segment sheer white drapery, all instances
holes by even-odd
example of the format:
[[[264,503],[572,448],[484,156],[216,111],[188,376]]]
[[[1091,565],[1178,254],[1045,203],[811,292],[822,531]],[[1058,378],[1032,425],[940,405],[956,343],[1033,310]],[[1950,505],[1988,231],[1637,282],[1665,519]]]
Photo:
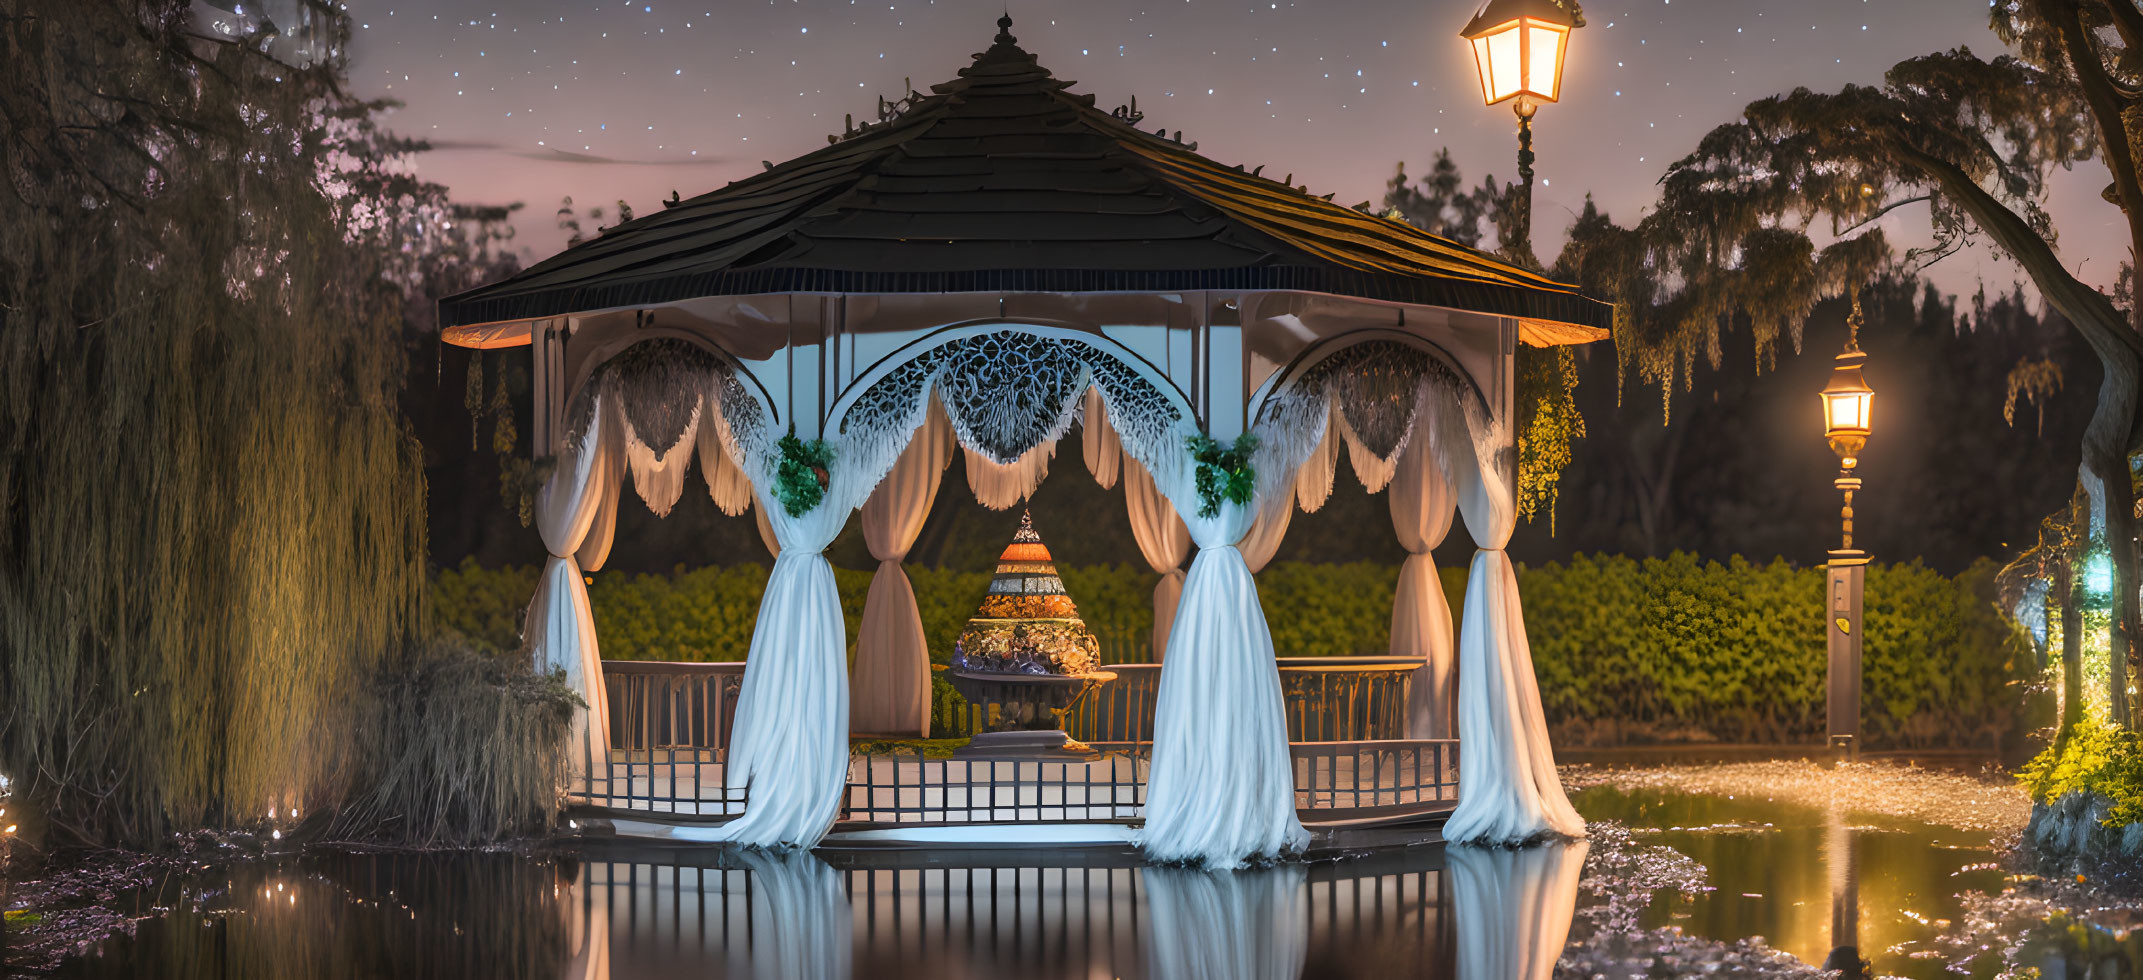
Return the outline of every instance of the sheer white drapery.
[[[1148,976],[1170,980],[1297,980],[1303,970],[1307,946],[1306,867],[1299,863],[1254,870],[1232,871],[1168,867],[1151,867],[1142,872],[1152,924],[1148,946]]]
[[[928,737],[931,686],[928,650],[912,584],[901,563],[922,529],[951,456],[955,438],[942,410],[933,406],[926,421],[860,510],[863,537],[879,565],[871,581],[856,638],[850,721],[851,732]]]
[[[534,521],[549,553],[534,600],[530,604],[524,629],[535,667],[543,671],[563,670],[567,684],[587,705],[574,711],[568,752],[572,774],[597,782],[608,782],[609,728],[599,651],[581,564],[577,559],[608,503],[613,512],[620,473],[620,428],[612,418],[610,400],[596,396],[586,430],[569,439],[550,478],[537,493],[534,503]]]
[[[1162,862],[1189,861],[1226,869],[1300,850],[1309,840],[1295,813],[1291,757],[1274,647],[1252,574],[1237,545],[1249,531],[1267,494],[1286,492],[1268,473],[1248,506],[1222,501],[1214,517],[1200,517],[1193,460],[1181,451],[1154,476],[1198,547],[1169,636],[1156,706],[1145,825],[1137,840],[1149,859]],[[1261,454],[1259,466],[1278,465]]]
[[[1514,570],[1504,548],[1514,530],[1516,515],[1513,475],[1516,454],[1506,424],[1470,406],[1437,408],[1438,423],[1429,427],[1437,457],[1456,492],[1459,512],[1479,548],[1470,567],[1459,639],[1460,802],[1443,830],[1448,841],[1513,845],[1548,835],[1581,836],[1586,826],[1567,799],[1557,775],[1524,625]]]
[[[1420,659],[1424,665],[1414,673],[1409,696],[1406,736],[1415,739],[1444,739],[1457,737],[1456,655],[1450,609],[1431,552],[1446,537],[1455,513],[1455,494],[1426,438],[1415,438],[1401,452],[1389,489],[1389,510],[1398,541],[1409,554],[1403,563],[1395,592],[1390,631],[1390,654]]]
[[[1107,408],[1099,388],[1090,387],[1084,397],[1081,419],[1083,457],[1089,471],[1099,486],[1105,489],[1113,487],[1119,478],[1123,457],[1121,443],[1108,418]]]
[[[1327,425],[1321,437],[1297,471],[1294,483],[1294,495],[1301,512],[1314,513],[1323,507],[1332,493],[1337,470],[1338,454],[1341,441],[1330,421],[1332,412],[1328,407],[1325,412]]]
[[[1557,841],[1519,848],[1454,845],[1445,849],[1457,922],[1457,977],[1461,980],[1551,980],[1575,915],[1579,882],[1589,844]]]
[[[1137,459],[1127,455],[1122,458],[1122,477],[1129,520],[1134,538],[1144,559],[1160,578],[1153,589],[1153,620],[1151,651],[1155,662],[1164,662],[1173,623],[1176,617],[1185,583],[1182,564],[1191,547],[1190,533],[1171,502],[1160,491],[1150,473]]]
[[[1250,529],[1236,548],[1242,553],[1246,565],[1253,574],[1261,572],[1272,560],[1283,541],[1295,508],[1295,500],[1292,487],[1288,486],[1270,497],[1263,503]]]
[[[697,433],[703,421],[704,399],[699,404],[694,406],[681,439],[665,449],[657,449],[649,444],[622,413],[620,420],[624,437],[625,459],[635,489],[656,517],[666,517],[681,497],[687,470],[692,460],[702,454]],[[714,473],[708,469],[711,487]]]
[[[721,512],[730,517],[741,516],[752,503],[752,489],[749,477],[736,462],[738,453],[733,435],[720,413],[720,407],[713,394],[708,394],[696,423],[697,450],[703,476],[708,486],[710,497]]]
[[[1011,463],[999,463],[971,447],[962,447],[969,486],[980,504],[989,510],[1007,510],[1029,499],[1045,478],[1057,446],[1056,440],[1052,440],[1028,450]]]

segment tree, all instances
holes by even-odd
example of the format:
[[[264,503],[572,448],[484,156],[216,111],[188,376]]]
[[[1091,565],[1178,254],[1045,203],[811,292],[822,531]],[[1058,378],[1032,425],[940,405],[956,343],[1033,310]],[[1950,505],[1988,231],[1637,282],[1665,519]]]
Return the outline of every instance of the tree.
[[[62,839],[153,846],[175,829],[253,824],[271,811],[324,810],[352,788],[348,705],[408,654],[424,630],[424,486],[416,444],[399,410],[414,313],[440,276],[496,249],[500,213],[455,208],[440,188],[411,179],[392,159],[417,148],[373,127],[377,108],[344,94],[339,60],[293,65],[268,57],[271,37],[202,38],[184,0],[0,1],[0,770],[15,778],[25,811]],[[346,18],[320,6],[327,50],[348,41]]]
[[[2101,148],[2116,178],[2106,197],[2125,211],[2135,244],[2143,245],[2143,193],[2137,190],[2132,140],[2143,135],[2143,83],[2125,57],[2143,19],[2129,0],[2019,0],[1994,7],[1994,29],[2020,53],[1986,61],[1963,49],[1910,59],[1891,68],[1881,86],[1850,86],[1829,95],[1804,89],[1751,103],[1740,121],[1716,128],[1665,174],[1661,204],[1621,243],[1598,259],[1628,319],[1618,321],[1618,351],[1641,378],[1666,388],[1686,379],[1698,355],[1716,356],[1719,332],[1742,312],[1758,338],[1759,357],[1824,292],[1853,287],[1893,257],[1865,231],[1875,219],[1907,204],[1928,203],[1937,244],[1902,257],[1907,269],[1922,267],[1981,237],[2016,260],[2046,300],[2091,347],[2104,371],[2096,411],[2083,437],[2081,476],[2092,501],[2092,527],[2111,553],[2115,576],[2113,645],[2124,664],[2135,662],[2139,635],[2135,500],[2127,461],[2143,444],[2136,418],[2143,338],[2110,298],[2073,276],[2058,259],[2051,220],[2040,205],[2051,170],[2088,159]],[[2125,670],[2115,670],[2116,717],[2127,725]],[[1812,261],[1811,231],[1840,240]]]

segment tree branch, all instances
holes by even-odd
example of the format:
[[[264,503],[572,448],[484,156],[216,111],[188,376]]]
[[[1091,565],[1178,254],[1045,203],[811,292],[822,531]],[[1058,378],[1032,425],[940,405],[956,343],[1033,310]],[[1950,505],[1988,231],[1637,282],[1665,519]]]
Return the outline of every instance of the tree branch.
[[[2082,13],[2076,0],[2056,0],[2051,4],[2054,21],[2089,106],[2098,123],[2101,147],[2130,229],[2132,247],[2143,242],[2143,185],[2139,185],[2136,167],[2123,115],[2123,99],[2106,70],[2097,49],[2084,29]],[[2128,0],[2116,0],[2116,6]]]
[[[1944,193],[1966,211],[1986,234],[2017,260],[2052,305],[2063,314],[2110,365],[2115,357],[2133,358],[2143,356],[2143,340],[2129,327],[2127,319],[2104,294],[2071,275],[2049,245],[2023,218],[1992,195],[1952,162],[1902,142],[1890,148],[1900,160],[1918,169],[1942,187]]]
[[[1832,234],[1833,238],[1843,238],[1877,220],[1894,210],[1908,205],[1932,200],[1933,194],[1923,194],[1902,199],[1885,205],[1872,214],[1843,229],[1839,229],[1833,220]]]

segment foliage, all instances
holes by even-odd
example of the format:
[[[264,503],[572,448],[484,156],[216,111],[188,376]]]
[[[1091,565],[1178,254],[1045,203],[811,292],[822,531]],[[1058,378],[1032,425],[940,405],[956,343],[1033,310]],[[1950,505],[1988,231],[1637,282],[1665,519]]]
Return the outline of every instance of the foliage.
[[[2046,402],[2062,389],[2064,380],[2060,365],[2050,358],[2042,358],[2022,360],[2013,367],[2005,380],[2004,422],[2015,425],[2015,409],[2020,398],[2038,409],[2037,429],[2043,431]]]
[[[563,674],[536,676],[514,659],[503,659],[454,644],[434,644],[416,651],[405,663],[378,674],[350,711],[335,737],[364,791],[335,813],[331,833],[340,837],[389,838],[419,844],[468,843],[546,831],[556,816],[572,714],[581,701],[564,683]]]
[[[1527,627],[1547,716],[1565,738],[1598,741],[1689,737],[1749,741],[1806,741],[1821,737],[1825,659],[1821,569],[1745,562],[1710,563],[1679,554],[1652,560],[1599,556],[1519,570]],[[1866,592],[1865,726],[1871,743],[1903,746],[1976,745],[2020,727],[2021,679],[2033,666],[2025,640],[1993,607],[1993,566],[1983,563],[1952,580],[1916,564],[1871,566]],[[767,574],[763,565],[678,570],[670,576],[598,575],[591,591],[602,652],[607,658],[642,660],[742,660]],[[1260,601],[1280,656],[1383,655],[1389,648],[1389,621],[1398,568],[1390,564],[1275,562],[1258,574]],[[1142,566],[1058,566],[1069,591],[1098,635],[1143,639],[1150,630],[1153,574]],[[527,569],[486,570],[466,564],[440,574],[433,592],[443,624],[515,623],[535,576]],[[932,657],[941,664],[987,586],[987,572],[909,568]],[[836,569],[852,640],[871,573]],[[1454,619],[1462,612],[1465,569],[1439,570]],[[455,601],[511,603],[509,610],[453,609]],[[939,681],[933,697],[951,706],[955,695]],[[478,639],[511,647],[512,632]]]
[[[803,440],[790,433],[784,435],[777,443],[781,456],[776,475],[775,495],[791,517],[799,517],[815,508],[823,498],[827,485],[828,471],[833,461],[833,447],[824,439]]]
[[[1529,639],[1547,716],[1569,734],[1611,739],[1695,734],[1730,741],[1808,741],[1821,735],[1826,654],[1822,619],[1823,569],[1735,560],[1723,566],[1678,553],[1662,560],[1588,556],[1524,571],[1520,576]],[[1992,607],[1992,566],[1985,562],[1952,581],[1916,564],[1871,566],[1866,585],[1863,724],[1868,743],[1892,745],[1980,744],[2013,728],[2020,698],[2013,685],[2030,666],[2023,639]]]
[[[2067,736],[2038,755],[2019,772],[2020,779],[2038,803],[2050,804],[2070,792],[2091,793],[2106,797],[2114,803],[2105,820],[2106,827],[2143,822],[2143,735],[2104,724],[2084,724],[2074,727]]]
[[[1573,444],[1586,435],[1585,420],[1574,399],[1578,376],[1575,352],[1568,345],[1541,349],[1522,345],[1516,354],[1518,484],[1516,489],[1519,516],[1529,521],[1542,511],[1548,515],[1552,534],[1555,506],[1559,498],[1560,475],[1573,459]]]
[[[1242,506],[1249,504],[1255,492],[1255,474],[1250,460],[1260,442],[1254,434],[1246,432],[1238,436],[1232,446],[1225,447],[1208,435],[1198,434],[1187,437],[1187,445],[1196,463],[1195,486],[1200,498],[1199,516],[1208,519],[1218,516],[1222,500]]]

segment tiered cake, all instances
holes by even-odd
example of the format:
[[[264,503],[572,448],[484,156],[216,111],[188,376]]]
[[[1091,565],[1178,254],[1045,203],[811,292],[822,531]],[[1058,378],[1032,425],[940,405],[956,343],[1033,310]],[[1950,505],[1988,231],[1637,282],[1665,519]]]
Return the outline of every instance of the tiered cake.
[[[970,619],[956,642],[951,663],[952,670],[975,673],[1014,673],[1036,675],[1078,675],[1092,672],[1098,663],[1098,643],[1080,618],[1053,563],[1051,554],[1032,526],[1031,515],[1023,514],[1021,525],[1000,559],[987,593],[976,616]]]

